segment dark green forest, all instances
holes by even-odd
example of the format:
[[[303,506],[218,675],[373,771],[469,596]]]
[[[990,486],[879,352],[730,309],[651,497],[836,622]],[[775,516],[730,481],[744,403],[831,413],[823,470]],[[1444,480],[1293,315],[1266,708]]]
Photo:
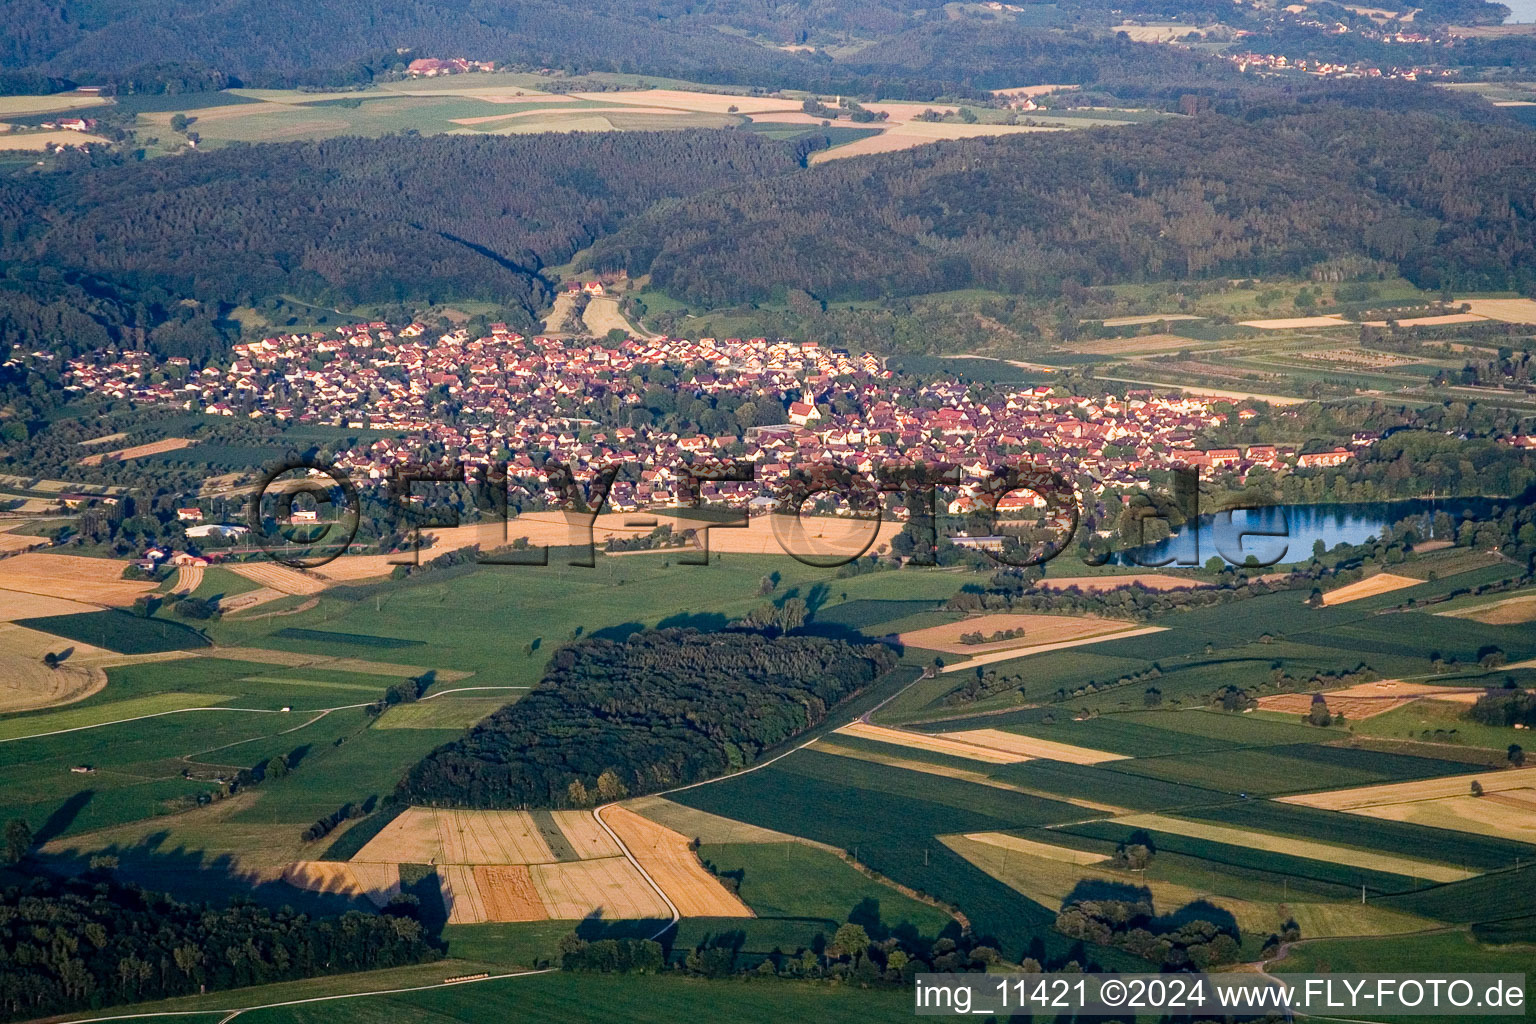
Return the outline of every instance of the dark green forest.
[[[531,138],[394,136],[380,139],[343,138],[316,143],[239,146],[182,159],[139,162],[80,157],[59,173],[0,181],[0,344],[36,344],[55,337],[88,349],[131,326],[151,332],[148,339],[161,353],[202,357],[221,346],[208,317],[192,317],[183,299],[219,307],[288,294],[326,305],[403,300],[424,303],[454,298],[486,298],[530,316],[552,296],[539,272],[620,226],[628,216],[669,198],[752,178],[784,173],[798,166],[795,147],[746,132],[692,132],[548,134]]]
[[[651,274],[654,285],[692,304],[717,305],[770,299],[796,287],[824,300],[906,295],[975,286],[1025,293],[1056,292],[1069,282],[1085,285],[1147,280],[1296,273],[1321,260],[1356,254],[1390,261],[1421,288],[1523,289],[1536,285],[1536,255],[1530,228],[1536,205],[1536,135],[1516,127],[1467,123],[1428,115],[1321,105],[1280,105],[1239,118],[1208,115],[1142,127],[945,143],[858,161],[833,161],[798,176],[771,179],[700,195],[635,220],[586,254],[591,266]]]
[[[336,918],[317,919],[287,910],[275,912],[238,900],[223,908],[177,902],[164,895],[94,877],[69,880],[41,876],[0,891],[0,1018],[18,1020],[181,995],[330,974],[398,966],[435,958],[438,954],[427,941],[420,923],[409,916],[348,913]]]
[[[761,753],[824,721],[829,711],[893,667],[897,657],[888,647],[806,636],[768,636],[753,632],[701,633],[687,628],[638,632],[621,641],[592,637],[556,652],[540,685],[521,700],[495,713],[460,739],[440,747],[410,770],[396,794],[402,800],[429,805],[509,808],[579,807],[692,783],[753,764]]]

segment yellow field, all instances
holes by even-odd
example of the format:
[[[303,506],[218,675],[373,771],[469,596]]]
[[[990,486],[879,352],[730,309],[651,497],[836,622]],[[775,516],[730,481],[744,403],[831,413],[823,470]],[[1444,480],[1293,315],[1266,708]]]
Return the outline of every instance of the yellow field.
[[[178,450],[198,444],[196,440],[187,438],[173,437],[141,445],[109,452],[94,454],[81,459],[80,464],[88,466],[97,466],[109,459],[126,460]]]
[[[942,668],[941,674],[968,671],[972,671],[979,666],[1041,653],[1096,643],[1106,639],[1125,639],[1160,632],[1168,627],[1148,626],[1139,628],[1114,631],[1050,643],[1033,644],[1025,647],[1003,649],[977,655],[963,661],[957,661]]]
[[[624,806],[637,813],[690,838],[712,843],[765,843],[789,841],[796,838],[790,835],[700,810],[656,796],[648,796],[627,801]]]
[[[1117,824],[1164,832],[1314,860],[1345,864],[1439,882],[1456,881],[1475,876],[1476,872],[1406,857],[1370,852],[1318,841],[1287,837],[1181,819],[1153,813],[1126,816],[1115,819]],[[1305,798],[1281,798],[1287,802],[1305,802]]]
[[[595,918],[607,920],[653,918],[665,919],[671,917],[670,910],[629,861],[621,858],[534,865],[530,869],[533,883],[550,918],[560,920]]]
[[[613,806],[601,810],[604,820],[620,838],[644,870],[666,894],[683,917],[751,917],[755,915],[736,895],[727,890],[717,878],[705,869],[689,846],[689,838],[649,820],[621,806]]]
[[[1019,759],[1049,759],[1074,764],[1089,765],[1124,759],[1123,755],[991,729],[981,729],[942,733],[942,737],[1015,756]]]
[[[1390,592],[1422,583],[1423,581],[1409,577],[1386,572],[1381,572],[1356,582],[1327,592],[1323,595],[1322,602],[1325,607],[1337,605]]]
[[[0,116],[20,116],[69,111],[92,106],[101,106],[109,102],[101,97],[91,96],[83,96],[73,93],[58,93],[47,95],[28,95],[0,96]]]
[[[675,111],[727,113],[732,106],[740,113],[760,113],[768,111],[800,111],[802,106],[799,101],[780,98],[708,93],[666,89],[650,89],[615,92],[575,92],[568,94],[579,99],[602,103],[618,102]]]
[[[0,559],[0,589],[30,594],[116,606],[131,605],[135,598],[156,589],[154,583],[122,580],[122,573],[129,563],[125,561],[47,553],[29,552]]]
[[[101,609],[96,605],[60,598],[29,594],[7,590],[0,590],[0,622],[10,622],[21,619],[93,612]]]
[[[1285,802],[1384,819],[1536,842],[1536,767],[1511,770],[1502,770],[1280,798]],[[1476,780],[1485,792],[1481,797],[1471,796],[1471,782]]]
[[[996,124],[910,121],[893,125],[878,135],[868,136],[834,148],[817,152],[809,159],[812,164],[835,159],[908,149],[938,141],[1017,134],[1062,131],[1071,129],[1057,127]]]
[[[1084,639],[1121,631],[1136,625],[1128,621],[1086,616],[1005,613],[976,616],[900,634],[898,638],[903,645],[956,654],[982,654]],[[964,644],[959,639],[965,634],[979,632],[984,635],[1022,628],[1025,634],[1013,639],[981,644]]]
[[[1080,865],[980,842],[969,836],[948,835],[939,840],[986,873],[1045,906],[1057,907],[1085,878],[1148,888],[1158,913],[1168,914],[1197,901],[1205,901],[1231,913],[1243,934],[1262,936],[1278,931],[1285,920],[1293,915],[1300,922],[1304,913],[1313,926],[1302,934],[1313,937],[1398,934],[1433,928],[1435,923],[1400,912],[1353,904],[1286,904],[1258,902],[1226,896],[1151,877],[1143,879],[1139,872],[1119,871],[1097,865]]]
[[[576,810],[552,811],[552,816],[563,835],[581,859],[599,859],[623,854],[612,838],[595,820],[589,812]]]
[[[8,522],[0,521],[0,554],[23,551],[35,547],[43,547],[48,546],[52,543],[46,538],[14,532],[25,523],[22,519]]]
[[[1117,815],[1129,812],[1125,808],[1023,786],[989,777],[981,772],[844,746],[833,739],[820,739],[809,748],[825,753],[953,779],[1070,804],[1104,814]]]
[[[1001,833],[968,833],[964,838],[971,841],[1014,851],[1057,862],[1082,866],[1100,863],[1108,860],[1108,856],[1029,840]]]
[[[596,337],[605,337],[609,330],[617,329],[632,337],[653,337],[649,333],[639,329],[622,314],[617,299],[611,296],[594,296],[589,302],[583,313],[583,318],[589,332]]]
[[[398,869],[393,865],[355,865],[343,862],[302,861],[287,865],[281,876],[284,882],[307,891],[367,898],[377,906],[383,906],[400,891]]]
[[[32,132],[22,134],[10,133],[0,133],[0,149],[5,151],[28,150],[42,151],[50,143],[60,147],[74,146],[82,147],[89,143],[108,143],[107,139],[91,134],[67,130]]]
[[[526,812],[508,811],[471,811],[443,810],[435,813],[435,825],[442,852],[442,862],[453,864],[525,864],[551,862],[556,859],[531,818]]]
[[[657,510],[633,513],[603,513],[595,517],[562,512],[529,512],[503,523],[493,522],[421,531],[436,542],[420,552],[422,561],[451,550],[478,544],[484,551],[504,546],[519,538],[526,538],[532,546],[579,546],[591,541],[600,548],[611,537],[631,538],[648,534],[656,524],[672,525],[674,532],[705,529],[709,524]],[[783,555],[788,549],[804,555],[853,554],[868,545],[868,551],[881,551],[902,528],[902,523],[883,518],[877,529],[870,521],[824,516],[799,518],[772,514],[753,517],[745,527],[719,527],[706,530],[710,552]],[[343,556],[315,571],[317,576],[340,581],[388,575],[398,563],[411,561],[411,554]],[[668,549],[673,555],[690,549]]]
[[[484,920],[492,922],[519,922],[543,920],[548,917],[528,868],[521,865],[487,865],[471,868],[484,910]]]
[[[325,580],[275,562],[263,561],[246,563],[230,563],[227,568],[263,586],[291,595],[311,595],[321,592],[327,585]]]
[[[1466,314],[1446,314],[1403,319],[1396,321],[1399,326],[1430,326],[1477,322],[1481,322],[1489,318],[1483,316],[1470,313]],[[1380,327],[1388,327],[1388,321],[1365,321],[1365,326]]]
[[[1443,616],[1469,619],[1489,625],[1516,625],[1536,621],[1536,594],[1525,594],[1506,598],[1472,608],[1438,613]]]
[[[474,867],[466,865],[446,865],[438,867],[437,874],[441,896],[448,915],[448,924],[478,924],[487,922],[485,903],[481,896],[474,874]]]
[[[855,722],[838,729],[837,733],[933,752],[966,758],[984,763],[1001,764],[1015,763],[1030,759],[1025,756],[993,749],[950,737],[889,728],[862,722]]]
[[[1154,334],[1129,338],[1119,338],[1070,343],[1067,347],[1073,352],[1098,355],[1123,356],[1143,355],[1187,349],[1199,346],[1200,342],[1173,334]]]
[[[1489,318],[1513,323],[1536,324],[1536,300],[1528,299],[1473,299],[1466,302],[1473,313]]]
[[[1476,687],[1449,687],[1392,680],[1386,680],[1325,692],[1323,696],[1331,712],[1355,720],[1372,717],[1422,699],[1442,700],[1457,703],[1472,703],[1484,690]],[[1310,712],[1313,696],[1310,692],[1262,696],[1258,702],[1261,710],[1303,714]]]
[[[178,568],[177,580],[173,588],[178,592],[189,594],[194,591],[201,585],[204,575],[204,567],[194,566],[182,566]]]
[[[1282,318],[1241,321],[1239,325],[1269,330],[1314,328],[1348,326],[1353,326],[1352,322],[1341,316],[1333,315]]]
[[[27,711],[73,703],[99,692],[108,682],[103,670],[86,663],[88,653],[107,653],[87,645],[76,645],[39,631],[4,623],[0,627],[0,714]],[[71,656],[59,667],[50,669],[41,661],[46,653],[61,653],[71,650]]]

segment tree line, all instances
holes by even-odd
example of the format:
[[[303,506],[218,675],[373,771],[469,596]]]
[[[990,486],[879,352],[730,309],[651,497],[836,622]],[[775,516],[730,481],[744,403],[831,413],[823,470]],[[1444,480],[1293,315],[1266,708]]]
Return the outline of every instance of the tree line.
[[[410,769],[396,793],[401,800],[435,805],[485,807],[582,807],[695,782],[750,765],[765,751],[826,720],[828,712],[894,666],[897,656],[887,647],[804,636],[769,636],[745,631],[704,633],[683,628],[642,631],[621,641],[589,636],[556,652],[541,683],[524,698],[490,716],[461,738],[440,747]]]
[[[0,891],[0,1017],[17,1020],[329,974],[393,967],[435,959],[439,954],[428,942],[418,921],[405,916],[384,916],[352,912],[331,918],[314,918],[285,909],[275,912],[240,899],[221,909],[205,904],[186,903],[93,873],[73,880],[41,875]]]

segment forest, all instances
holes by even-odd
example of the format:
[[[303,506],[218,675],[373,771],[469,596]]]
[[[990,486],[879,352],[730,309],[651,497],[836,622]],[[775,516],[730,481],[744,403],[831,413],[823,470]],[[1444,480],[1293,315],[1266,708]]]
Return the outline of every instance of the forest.
[[[826,720],[829,711],[893,667],[897,656],[887,647],[805,636],[768,636],[753,632],[702,633],[688,628],[639,631],[622,641],[589,636],[554,653],[542,683],[521,700],[497,712],[461,738],[438,748],[409,771],[396,793],[402,800],[433,805],[506,808],[581,807],[684,785],[754,764],[761,753]]]
[[[797,168],[795,147],[746,132],[552,133],[534,137],[342,138],[324,142],[231,147],[182,159],[135,162],[101,154],[75,157],[60,173],[0,180],[0,342],[28,344],[63,334],[84,350],[134,327],[162,354],[200,358],[223,347],[214,317],[183,300],[217,309],[288,293],[322,305],[483,298],[530,316],[553,296],[539,272],[620,226],[635,211],[700,190]]]
[[[398,966],[437,958],[418,921],[406,916],[349,912],[337,918],[316,919],[287,910],[275,912],[238,900],[223,908],[177,902],[166,896],[108,880],[98,871],[76,880],[39,876],[0,891],[0,1019],[19,1020],[128,1003],[261,984],[320,975]]]
[[[696,196],[630,222],[583,255],[588,266],[651,274],[653,285],[691,304],[711,306],[783,298],[789,289],[803,290],[819,301],[869,299],[972,287],[1040,294],[1077,286],[1165,279],[1294,274],[1329,256],[1360,255],[1390,261],[1420,288],[1523,289],[1536,285],[1536,247],[1529,229],[1536,209],[1536,137],[1518,127],[1450,120],[1425,113],[1362,109],[1336,103],[1263,105],[1238,118],[1213,114],[1124,130],[1014,136],[934,145],[858,161],[833,161],[792,177],[770,178]]]

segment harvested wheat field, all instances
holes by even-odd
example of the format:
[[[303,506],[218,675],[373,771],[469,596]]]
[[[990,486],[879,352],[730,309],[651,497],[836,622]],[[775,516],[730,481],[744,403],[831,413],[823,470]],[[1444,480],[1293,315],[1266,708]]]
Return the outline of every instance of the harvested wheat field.
[[[1056,907],[1086,879],[1147,888],[1158,907],[1179,907],[1203,900],[1231,913],[1243,933],[1262,935],[1275,931],[1288,916],[1310,922],[1310,929],[1303,933],[1314,936],[1379,935],[1420,931],[1434,926],[1433,922],[1395,910],[1355,904],[1278,904],[1214,895],[1208,891],[1156,878],[1141,879],[1136,873],[1114,869],[1106,865],[1076,864],[976,841],[972,836],[946,835],[939,840],[980,869],[1041,904]]]
[[[1322,603],[1325,607],[1337,605],[1379,595],[1419,584],[1424,581],[1387,572],[1381,572],[1360,581],[1329,591],[1323,595]]]
[[[1115,819],[1116,824],[1168,833],[1253,849],[1339,864],[1344,864],[1438,882],[1450,882],[1472,877],[1477,873],[1442,864],[1405,857],[1361,850],[1313,840],[1275,835],[1245,829],[1233,828],[1151,813],[1132,815]],[[1286,802],[1298,802],[1293,798],[1281,798]]]
[[[487,922],[486,910],[472,866],[462,865],[444,865],[437,868],[440,892],[448,917],[448,924],[478,924]]]
[[[791,841],[796,838],[790,835],[683,805],[659,796],[646,796],[627,801],[623,806],[687,837],[710,843],[765,843]]]
[[[1081,765],[1088,765],[1127,759],[1124,755],[1026,736],[995,729],[981,729],[942,733],[941,737],[1016,756],[1017,760],[1046,759]]]
[[[156,583],[123,580],[122,575],[129,563],[125,561],[48,553],[29,552],[0,559],[0,589],[24,593],[113,606],[129,606],[136,598],[155,589]]]
[[[1421,326],[1435,326],[1477,322],[1481,322],[1489,318],[1484,316],[1468,313],[1466,314],[1447,314],[1402,319],[1395,322],[1401,327]],[[1388,326],[1388,321],[1364,321],[1365,326],[1384,328]]]
[[[1076,865],[1089,865],[1103,862],[1110,859],[1105,855],[1033,841],[1001,833],[968,833],[964,838],[975,842],[1023,853],[1049,860]]]
[[[196,566],[182,566],[178,568],[177,579],[173,589],[177,592],[189,594],[196,590],[202,583],[204,575],[204,567]]]
[[[0,523],[0,554],[6,554],[23,551],[33,548],[51,546],[51,541],[47,538],[14,532],[20,527],[26,524],[27,520],[15,520],[10,522]]]
[[[343,862],[313,861],[300,861],[287,866],[282,873],[282,880],[296,887],[307,891],[367,898],[377,906],[382,907],[400,891],[398,868],[394,865],[354,865]]]
[[[522,865],[486,865],[472,867],[474,881],[478,889],[486,922],[519,922],[545,920],[547,915],[528,868]]]
[[[99,606],[66,599],[21,593],[16,591],[0,590],[0,622],[9,622],[20,619],[95,612],[100,610]]]
[[[1074,641],[1119,631],[1135,626],[1133,622],[1088,616],[1007,613],[976,616],[900,634],[898,638],[903,645],[956,654],[982,654],[1067,641]],[[1023,634],[1012,639],[978,644],[964,644],[960,638],[964,635],[980,632],[985,638],[997,631],[1009,631],[1023,629]]]
[[[313,595],[325,589],[326,581],[318,576],[273,562],[263,561],[246,563],[230,563],[226,567],[238,574],[261,585],[291,595]]]
[[[1450,687],[1390,680],[1385,680],[1322,693],[1331,713],[1341,714],[1350,720],[1369,718],[1406,705],[1420,699],[1433,699],[1461,703],[1473,703],[1484,691],[1480,687]],[[1312,703],[1313,693],[1292,693],[1260,697],[1258,703],[1261,710],[1300,714],[1309,713]]]
[[[79,701],[100,691],[107,684],[107,676],[101,668],[81,663],[74,658],[84,651],[104,653],[87,645],[74,645],[42,632],[6,623],[0,625],[0,713],[11,713],[58,706]],[[41,659],[48,653],[60,653],[66,650],[72,650],[70,658],[56,668],[48,668]]]
[[[1517,625],[1536,621],[1536,594],[1523,594],[1467,609],[1437,613],[1443,616],[1468,619],[1490,625]]]
[[[809,161],[813,164],[841,158],[902,150],[924,145],[937,141],[1041,132],[1053,132],[1071,130],[1065,127],[996,124],[910,121],[894,124],[879,134],[863,137],[852,142],[813,154]]]
[[[709,93],[664,89],[648,89],[617,92],[573,92],[567,95],[580,99],[607,104],[618,102],[675,111],[726,113],[734,106],[739,113],[759,113],[769,111],[800,111],[803,105],[798,101],[779,98]]]
[[[608,920],[623,919],[670,919],[671,911],[628,860],[621,858],[533,865],[529,871],[549,918],[560,920],[581,919],[592,917]]]
[[[173,437],[149,443],[118,450],[90,455],[80,460],[80,465],[97,466],[108,460],[123,461],[146,456],[150,456],[178,450],[195,445],[197,441],[189,438]]]
[[[1048,643],[1036,643],[1018,647],[1007,646],[973,656],[966,660],[958,660],[940,669],[941,674],[960,672],[970,672],[982,665],[1011,660],[1027,656],[1096,643],[1106,639],[1126,639],[1164,631],[1168,627],[1156,626],[1147,626],[1139,628],[1126,628],[1122,627],[1116,630]]]
[[[531,815],[526,812],[485,810],[440,810],[435,813],[435,825],[442,852],[441,862],[452,864],[527,864],[552,862],[557,859],[544,839]]]
[[[1513,770],[1493,770],[1482,773],[1282,798],[1286,802],[1340,811],[1364,816],[1536,843],[1536,767]],[[1471,787],[1474,780],[1482,787],[1483,796],[1474,796]]]
[[[622,851],[609,834],[588,812],[575,810],[551,811],[551,816],[561,833],[580,859],[597,859],[622,855]]]
[[[916,749],[966,758],[980,762],[995,764],[1017,763],[1029,758],[988,748],[953,738],[879,726],[862,722],[855,722],[834,731],[842,734]]]
[[[1266,330],[1317,328],[1347,326],[1355,326],[1352,322],[1341,316],[1333,315],[1323,315],[1319,316],[1282,318],[1239,321],[1240,325]]]
[[[1536,300],[1528,299],[1474,299],[1466,302],[1472,313],[1492,319],[1521,324],[1536,324]]]
[[[753,917],[753,913],[736,895],[728,891],[716,877],[705,869],[689,846],[688,838],[621,806],[612,806],[601,810],[604,821],[612,828],[652,880],[666,893],[683,917]]]

